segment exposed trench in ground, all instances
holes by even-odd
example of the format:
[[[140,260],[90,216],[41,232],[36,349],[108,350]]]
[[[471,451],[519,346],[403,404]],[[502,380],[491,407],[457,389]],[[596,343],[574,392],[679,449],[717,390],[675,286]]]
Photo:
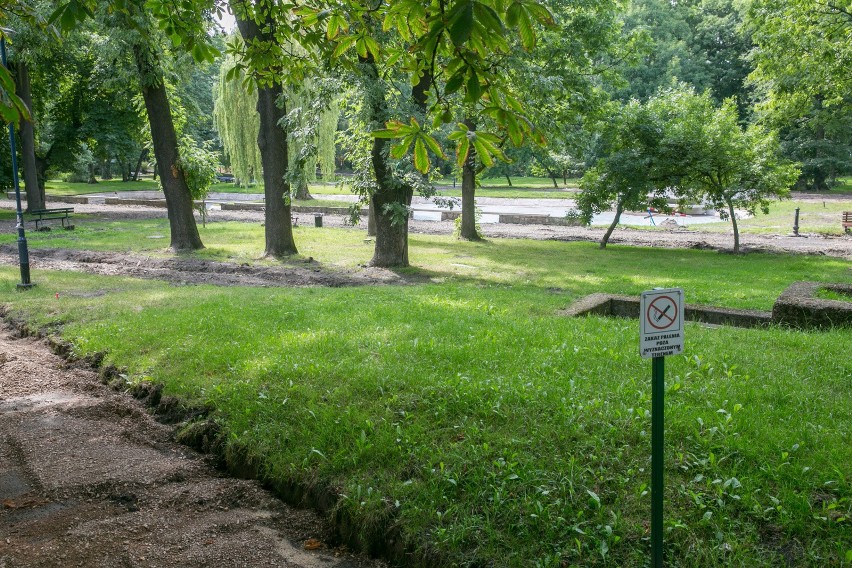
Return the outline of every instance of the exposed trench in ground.
[[[0,565],[5,568],[72,566],[186,568],[200,566],[236,566],[318,568],[377,568],[385,564],[350,552],[339,544],[338,530],[313,511],[289,507],[255,481],[227,477],[211,467],[210,460],[173,440],[177,427],[156,422],[139,401],[129,397],[113,372],[97,373],[87,361],[77,361],[54,354],[42,338],[26,337],[8,325],[0,325]],[[197,416],[203,409],[183,407],[180,401],[157,396],[156,407],[169,422]],[[144,389],[133,393],[152,404],[152,393]],[[68,347],[54,341],[54,349],[67,355]],[[103,383],[112,376],[114,389]]]

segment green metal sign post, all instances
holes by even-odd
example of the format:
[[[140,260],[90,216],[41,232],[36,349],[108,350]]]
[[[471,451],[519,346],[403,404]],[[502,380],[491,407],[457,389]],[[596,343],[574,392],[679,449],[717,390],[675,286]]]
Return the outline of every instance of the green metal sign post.
[[[663,536],[664,524],[664,369],[665,356],[678,354],[683,351],[684,337],[684,319],[685,307],[683,290],[678,288],[671,289],[659,289],[643,292],[640,303],[640,353],[642,358],[652,358],[651,443],[651,533],[652,568],[662,568],[664,556]]]
[[[664,475],[664,357],[653,357],[652,362],[652,409],[651,413],[652,427],[651,431],[652,443],[651,486],[651,528],[652,562],[653,568],[663,568],[663,539]]]

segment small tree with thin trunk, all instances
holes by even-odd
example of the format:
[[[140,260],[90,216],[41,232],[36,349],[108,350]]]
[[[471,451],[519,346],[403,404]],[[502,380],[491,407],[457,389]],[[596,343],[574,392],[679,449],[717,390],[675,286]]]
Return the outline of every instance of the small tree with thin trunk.
[[[740,126],[735,101],[731,99],[725,101],[721,107],[715,107],[707,94],[698,96],[692,95],[691,111],[675,117],[675,124],[687,125],[683,130],[692,133],[688,139],[676,135],[676,127],[668,136],[671,141],[670,148],[678,154],[679,167],[684,174],[681,192],[682,198],[708,201],[722,218],[731,220],[734,234],[734,253],[740,253],[740,244],[737,209],[753,215],[759,210],[767,214],[770,200],[789,197],[789,189],[797,180],[800,171],[793,164],[780,158],[777,135],[757,125]]]
[[[605,157],[588,172],[581,183],[583,190],[577,202],[581,218],[590,223],[593,215],[614,206],[617,214],[600,244],[604,248],[623,211],[627,209],[643,209],[649,206],[666,207],[665,190],[682,202],[709,202],[723,219],[731,218],[734,235],[734,252],[739,253],[739,231],[736,215],[738,209],[754,215],[759,208],[765,213],[771,200],[786,197],[798,174],[798,168],[779,158],[777,136],[756,125],[740,127],[735,100],[730,98],[720,107],[715,106],[708,93],[697,95],[690,89],[681,87],[660,92],[643,105],[634,101],[625,106],[604,129]]]
[[[666,200],[659,188],[665,188],[667,173],[661,166],[659,158],[659,148],[664,136],[664,129],[659,116],[654,113],[650,104],[644,105],[634,100],[619,109],[606,124],[602,133],[602,144],[605,157],[599,160],[596,165],[588,170],[580,182],[581,192],[576,201],[581,220],[587,224],[591,223],[593,216],[614,208],[616,214],[600,242],[600,248],[605,248],[624,211],[629,210],[643,210],[649,206],[666,208]]]

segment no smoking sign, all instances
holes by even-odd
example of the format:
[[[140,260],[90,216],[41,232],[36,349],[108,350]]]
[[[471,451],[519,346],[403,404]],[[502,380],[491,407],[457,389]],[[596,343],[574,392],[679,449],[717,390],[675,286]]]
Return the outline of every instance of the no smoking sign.
[[[643,292],[641,296],[640,309],[640,353],[643,358],[661,357],[683,353],[684,337],[684,291],[678,287],[673,289],[660,289]]]

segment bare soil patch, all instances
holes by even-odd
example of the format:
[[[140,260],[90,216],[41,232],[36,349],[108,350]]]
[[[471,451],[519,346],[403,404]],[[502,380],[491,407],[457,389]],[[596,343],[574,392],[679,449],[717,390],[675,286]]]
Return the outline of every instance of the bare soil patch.
[[[30,249],[31,267],[46,270],[72,270],[104,275],[123,275],[142,278],[163,280],[177,284],[207,284],[227,286],[290,287],[319,286],[336,287],[372,284],[403,284],[414,278],[401,276],[389,270],[368,267],[357,271],[328,270],[312,259],[290,262],[274,266],[264,266],[213,261],[190,257],[158,258],[140,254],[86,251],[67,249]],[[17,246],[0,246],[0,264],[18,265]]]
[[[345,548],[333,548],[334,530],[312,512],[290,508],[254,482],[223,477],[208,465],[202,456],[171,441],[175,428],[155,422],[136,400],[107,388],[87,365],[67,362],[52,353],[42,341],[30,338],[16,340],[6,325],[0,326],[0,564],[3,568],[72,566],[129,567],[285,567],[377,568],[383,564],[350,554]]]

